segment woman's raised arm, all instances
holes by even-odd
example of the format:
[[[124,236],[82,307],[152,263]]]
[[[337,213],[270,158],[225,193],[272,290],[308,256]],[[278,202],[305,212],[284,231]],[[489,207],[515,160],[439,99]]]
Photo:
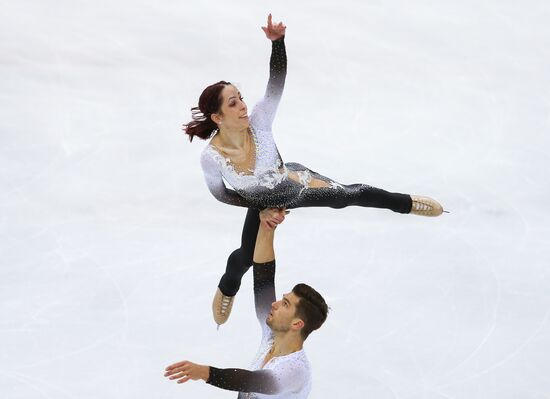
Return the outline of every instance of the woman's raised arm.
[[[270,130],[274,119],[277,108],[281,98],[284,87],[287,69],[287,62],[285,45],[284,40],[286,30],[286,26],[281,22],[277,23],[273,23],[271,14],[268,15],[267,26],[261,28],[267,36],[272,42],[272,50],[269,67],[269,79],[264,97],[255,107],[251,115],[251,119],[255,122],[254,125],[262,129],[266,129]]]

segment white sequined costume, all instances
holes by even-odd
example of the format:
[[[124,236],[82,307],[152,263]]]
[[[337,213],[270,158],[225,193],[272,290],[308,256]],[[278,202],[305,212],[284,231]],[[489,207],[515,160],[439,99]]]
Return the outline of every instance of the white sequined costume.
[[[325,177],[321,176],[297,163],[290,163],[284,164],[274,140],[272,132],[272,125],[283,90],[286,74],[286,53],[283,38],[272,43],[272,53],[270,63],[270,76],[264,97],[253,109],[250,115],[250,131],[255,147],[255,160],[253,170],[239,173],[229,159],[224,157],[211,143],[206,146],[201,157],[201,163],[208,188],[219,201],[233,205],[258,208],[262,209],[268,207],[289,207],[296,202],[302,193],[308,186],[312,176],[327,181],[333,189],[339,189],[340,185]],[[289,172],[296,172],[297,178],[293,179],[289,177]],[[234,189],[234,191],[226,187],[223,179]]]

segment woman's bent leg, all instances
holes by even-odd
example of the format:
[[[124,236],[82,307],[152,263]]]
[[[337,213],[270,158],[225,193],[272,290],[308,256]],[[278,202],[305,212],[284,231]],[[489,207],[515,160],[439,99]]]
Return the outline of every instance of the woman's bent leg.
[[[230,297],[235,296],[239,289],[241,284],[241,280],[243,276],[248,270],[252,264],[254,249],[260,222],[258,209],[249,208],[244,223],[241,240],[241,247],[232,252],[227,261],[226,270],[219,283],[218,287],[223,294]]]

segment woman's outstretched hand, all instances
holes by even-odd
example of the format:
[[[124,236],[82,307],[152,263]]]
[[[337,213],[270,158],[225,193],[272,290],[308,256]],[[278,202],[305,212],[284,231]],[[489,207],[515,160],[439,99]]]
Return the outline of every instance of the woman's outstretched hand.
[[[275,41],[281,38],[285,35],[286,27],[282,22],[276,23],[272,23],[272,15],[269,13],[267,21],[267,27],[262,27],[262,29],[266,35],[267,38],[272,41]]]

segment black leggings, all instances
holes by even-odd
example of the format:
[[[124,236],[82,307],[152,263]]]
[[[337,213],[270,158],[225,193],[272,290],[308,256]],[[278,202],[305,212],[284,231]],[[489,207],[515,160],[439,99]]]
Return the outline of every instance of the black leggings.
[[[298,199],[289,205],[288,209],[303,207],[320,207],[343,208],[347,206],[359,206],[389,209],[399,213],[409,213],[413,202],[408,194],[392,193],[370,186],[362,184],[354,184],[352,185],[341,185],[337,188],[308,188],[304,190]],[[218,286],[224,295],[234,296],[240,288],[242,276],[246,273],[252,264],[254,250],[260,222],[259,217],[259,209],[249,208],[245,220],[243,228],[240,247],[232,252],[228,259],[225,273],[222,277]]]

